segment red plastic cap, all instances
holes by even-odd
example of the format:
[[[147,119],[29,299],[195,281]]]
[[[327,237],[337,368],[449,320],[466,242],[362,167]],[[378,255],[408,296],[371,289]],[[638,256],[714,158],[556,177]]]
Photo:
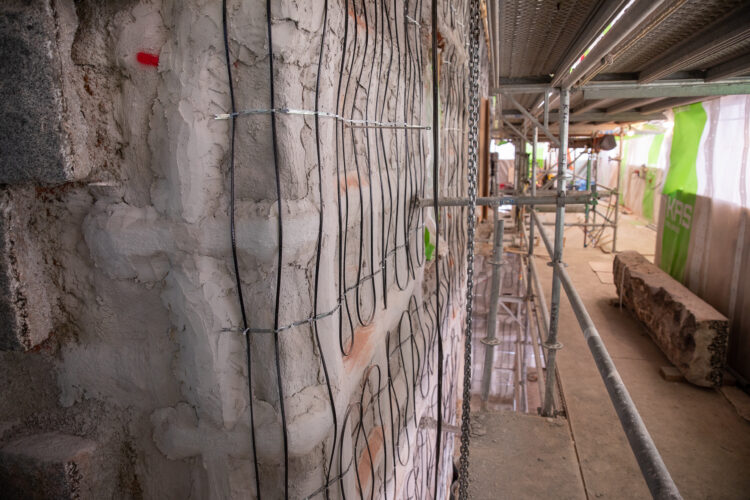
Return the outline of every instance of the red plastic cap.
[[[159,54],[153,54],[145,52],[137,52],[136,58],[138,62],[144,65],[158,67],[159,61]]]

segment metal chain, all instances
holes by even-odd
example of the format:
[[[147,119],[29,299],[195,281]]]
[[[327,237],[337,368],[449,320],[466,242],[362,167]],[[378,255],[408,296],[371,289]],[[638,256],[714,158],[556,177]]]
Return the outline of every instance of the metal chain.
[[[479,115],[479,57],[480,11],[480,0],[470,0],[469,64],[469,115],[468,120],[469,126],[468,147],[468,187],[470,203],[468,212],[466,316],[462,413],[459,476],[459,499],[468,500],[469,471],[470,417],[472,359],[472,313],[473,291],[475,217],[477,192],[478,131]]]

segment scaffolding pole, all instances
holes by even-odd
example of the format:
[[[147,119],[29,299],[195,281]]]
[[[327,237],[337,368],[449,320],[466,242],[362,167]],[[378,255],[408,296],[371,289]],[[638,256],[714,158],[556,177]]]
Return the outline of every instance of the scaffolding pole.
[[[547,417],[554,416],[554,398],[556,353],[562,346],[557,340],[561,286],[559,273],[556,265],[562,262],[565,209],[565,204],[559,203],[556,208],[556,215],[555,238],[553,260],[553,275],[551,295],[550,320],[547,340],[544,345],[548,351],[547,358],[547,366],[545,386],[545,397],[542,409],[542,415]],[[569,119],[569,90],[561,87],[559,100],[560,106],[560,120],[559,124],[560,138],[560,145],[558,159],[557,194],[558,199],[564,199],[566,194],[565,173],[567,166],[568,127]]]
[[[490,390],[494,361],[495,347],[500,343],[496,336],[497,313],[499,300],[500,290],[502,283],[502,270],[504,223],[504,219],[497,219],[497,209],[492,209],[495,213],[493,259],[491,263],[492,267],[490,301],[487,322],[487,336],[480,341],[485,345],[485,358],[483,370],[483,375],[481,387],[481,399],[485,404],[488,399]]]
[[[624,162],[623,161],[623,137],[622,132],[620,132],[618,170],[617,180],[615,192],[615,208],[613,232],[612,253],[616,253],[617,233],[617,226],[619,217],[619,213],[621,182],[622,171]]]
[[[526,196],[520,195],[512,195],[489,197],[478,197],[475,202],[479,206],[524,205],[553,205],[582,204],[590,201],[592,195],[588,192],[582,192],[574,194],[568,195],[563,194]],[[437,204],[441,207],[458,206],[469,206],[470,202],[470,198],[462,198],[440,197]],[[425,208],[432,207],[434,202],[432,198],[417,199],[416,202],[420,208]]]
[[[682,498],[651,437],[594,324],[572,282],[563,263],[554,260],[556,248],[552,247],[539,219],[532,215],[533,222],[538,226],[539,233],[550,256],[553,260],[553,268],[565,291],[585,338],[596,365],[641,471],[653,498],[658,499],[678,499]],[[548,375],[551,368],[548,361]]]
[[[537,385],[539,390],[540,402],[544,401],[544,383],[539,348],[534,336],[530,334],[531,322],[531,305],[534,299],[534,295],[532,285],[532,268],[534,256],[534,243],[535,237],[533,224],[531,224],[529,229],[528,238],[526,238],[528,250],[527,257],[526,292],[526,334],[532,338],[535,361],[537,372]],[[532,159],[529,188],[531,197],[536,196],[537,155],[538,137],[538,127],[534,126],[533,132],[532,151]],[[525,232],[522,220],[520,226],[523,238]]]
[[[589,213],[589,208],[590,204],[586,202],[585,207],[585,223],[583,231],[584,232],[583,245],[585,249],[588,245],[588,235]],[[591,188],[591,170],[592,164],[591,153],[591,149],[589,149],[589,152],[586,165],[586,191],[589,191]]]

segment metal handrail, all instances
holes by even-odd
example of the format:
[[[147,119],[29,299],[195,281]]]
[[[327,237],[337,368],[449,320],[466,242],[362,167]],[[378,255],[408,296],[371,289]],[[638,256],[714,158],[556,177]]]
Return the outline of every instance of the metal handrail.
[[[678,489],[672,478],[610,356],[594,324],[572,282],[563,264],[553,260],[553,264],[578,321],[610,398],[643,476],[654,499],[682,499]],[[551,258],[553,258],[553,250],[543,225],[533,210],[530,210],[531,218],[538,228],[540,235]]]

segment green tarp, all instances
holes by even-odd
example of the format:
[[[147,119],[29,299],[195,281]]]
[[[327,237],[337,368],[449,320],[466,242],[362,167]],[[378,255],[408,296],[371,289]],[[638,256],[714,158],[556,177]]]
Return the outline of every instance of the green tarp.
[[[674,112],[674,131],[670,156],[670,166],[664,185],[663,192],[667,197],[666,202],[660,261],[661,268],[678,280],[683,281],[689,246],[693,215],[698,184],[696,164],[700,142],[706,123],[706,113],[701,103],[697,103],[681,108],[676,108]]]

